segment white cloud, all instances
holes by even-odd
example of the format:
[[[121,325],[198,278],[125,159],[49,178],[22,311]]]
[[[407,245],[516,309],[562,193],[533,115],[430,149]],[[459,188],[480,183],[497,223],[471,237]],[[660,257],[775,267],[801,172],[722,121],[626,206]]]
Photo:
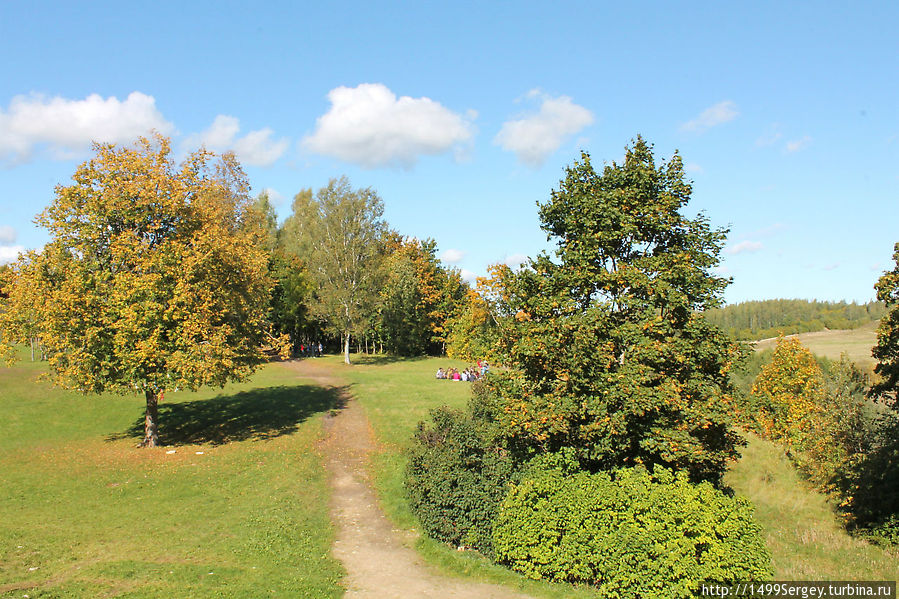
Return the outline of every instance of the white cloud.
[[[19,245],[13,246],[6,246],[0,245],[0,264],[4,264],[12,262],[18,259],[18,255],[23,252],[25,252],[25,248]]]
[[[689,173],[700,174],[705,172],[702,166],[696,163],[688,163],[684,165],[684,170]]]
[[[516,253],[508,256],[504,259],[503,263],[513,269],[518,269],[524,264],[528,262],[528,258],[525,254]]]
[[[785,150],[790,153],[793,153],[803,149],[811,143],[812,139],[810,136],[806,135],[799,139],[788,142],[785,146]]]
[[[0,160],[27,161],[38,146],[46,145],[54,158],[69,159],[87,150],[91,142],[127,143],[154,130],[167,135],[174,131],[174,126],[161,115],[152,96],[134,91],[123,102],[112,96],[105,99],[95,93],[80,101],[58,97],[48,98],[39,94],[14,97],[6,111],[0,110]]]
[[[463,117],[427,97],[415,98],[404,96],[398,97],[383,84],[365,83],[354,88],[339,87],[329,91],[328,98],[331,104],[329,111],[317,119],[315,131],[303,139],[302,146],[312,152],[333,157],[368,168],[388,166],[412,167],[422,155],[437,155],[470,141],[475,133],[471,121],[477,115],[470,113]]]
[[[477,274],[469,270],[465,269],[461,269],[460,275],[463,280],[468,283],[472,285],[476,284]]]
[[[279,159],[285,152],[290,143],[285,137],[277,140],[271,138],[274,132],[269,128],[252,131],[241,137],[237,137],[240,130],[239,118],[227,115],[217,115],[209,128],[200,133],[189,136],[184,142],[184,146],[191,149],[201,145],[212,151],[219,153],[233,151],[242,162],[255,166],[269,166]]]
[[[13,227],[6,225],[0,225],[0,244],[12,244],[16,241],[17,237],[17,232]]]
[[[461,261],[464,256],[466,252],[456,249],[448,249],[440,254],[440,259],[444,262],[450,264],[455,264]]]
[[[780,126],[778,123],[774,123],[766,128],[765,132],[756,140],[755,145],[758,147],[765,147],[773,145],[779,141],[782,137],[782,134],[780,130]]]
[[[692,132],[701,133],[712,127],[731,121],[739,115],[735,102],[729,101],[723,101],[706,109],[695,118],[681,125],[680,130],[686,132]]]
[[[763,247],[763,243],[756,241],[748,241],[743,241],[731,246],[725,250],[726,253],[734,255],[742,253],[753,252],[760,251]]]
[[[283,203],[285,199],[283,195],[273,188],[267,187],[262,190],[262,193],[268,194],[268,198],[271,204],[275,205],[279,205]]]
[[[527,98],[540,98],[542,102],[538,112],[505,122],[493,141],[505,150],[514,152],[522,163],[534,167],[540,166],[548,156],[557,150],[565,140],[576,134],[595,121],[593,113],[582,106],[573,103],[571,98],[567,96],[551,97],[535,89],[527,93]]]
[[[823,265],[823,270],[828,271],[834,270],[840,266],[840,262],[836,262],[834,263],[828,264],[824,266]]]

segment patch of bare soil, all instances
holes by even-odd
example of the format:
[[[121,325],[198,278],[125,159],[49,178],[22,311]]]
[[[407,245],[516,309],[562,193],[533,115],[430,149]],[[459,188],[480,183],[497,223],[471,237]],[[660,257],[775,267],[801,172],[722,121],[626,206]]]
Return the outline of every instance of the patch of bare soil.
[[[394,528],[380,509],[368,473],[369,456],[376,446],[372,432],[362,407],[352,398],[338,379],[334,378],[327,368],[308,360],[291,363],[299,375],[323,385],[343,389],[343,407],[326,417],[324,425],[326,436],[320,445],[330,476],[332,491],[331,515],[337,534],[332,554],[342,562],[348,574],[345,580],[347,598],[419,598],[480,599],[484,598],[509,599],[527,597],[500,586],[471,582],[444,576],[434,572],[413,549],[406,545],[408,534]]]

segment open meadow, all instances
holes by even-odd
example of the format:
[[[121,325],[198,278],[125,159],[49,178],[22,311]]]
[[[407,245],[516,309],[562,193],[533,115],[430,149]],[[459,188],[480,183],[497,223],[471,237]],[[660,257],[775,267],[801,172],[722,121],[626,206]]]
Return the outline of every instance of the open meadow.
[[[297,379],[281,364],[268,365],[248,383],[200,393],[169,393],[160,408],[163,448],[141,449],[135,447],[142,437],[143,398],[114,396],[86,397],[56,389],[35,380],[45,365],[21,361],[14,369],[0,368],[0,588],[1,597],[341,597],[341,565],[330,555],[332,532],[329,518],[327,477],[313,448],[321,433],[321,415],[334,406],[333,394]]]
[[[827,330],[787,336],[796,338],[814,354],[836,361],[840,359],[841,354],[845,353],[850,360],[854,362],[866,372],[871,372],[876,363],[871,355],[871,351],[876,342],[877,323],[870,323],[856,329],[840,330]],[[770,338],[751,343],[756,351],[763,351],[767,349],[773,349],[777,342],[777,338]]]

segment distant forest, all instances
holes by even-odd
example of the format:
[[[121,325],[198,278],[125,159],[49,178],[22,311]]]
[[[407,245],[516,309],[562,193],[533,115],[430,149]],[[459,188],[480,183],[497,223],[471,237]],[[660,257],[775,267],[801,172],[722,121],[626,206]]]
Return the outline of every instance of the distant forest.
[[[826,330],[851,329],[880,320],[884,313],[883,303],[873,301],[865,304],[787,299],[775,299],[771,300],[743,302],[708,311],[704,314],[708,320],[742,340],[754,340],[778,336],[780,334],[790,334]]]

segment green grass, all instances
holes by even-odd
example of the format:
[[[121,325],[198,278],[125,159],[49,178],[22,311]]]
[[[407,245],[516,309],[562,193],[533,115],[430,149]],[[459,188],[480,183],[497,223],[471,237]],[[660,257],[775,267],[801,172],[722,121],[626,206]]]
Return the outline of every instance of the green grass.
[[[751,499],[756,508],[756,518],[763,528],[767,545],[772,554],[776,580],[899,580],[899,549],[886,550],[851,536],[844,530],[825,496],[813,490],[802,480],[780,447],[750,434],[748,447],[743,448],[743,458],[731,468],[725,481],[738,493]]]
[[[327,478],[314,446],[321,432],[319,415],[337,404],[333,394],[298,380],[284,367],[270,364],[247,383],[213,391],[168,394],[160,410],[160,433],[166,448],[140,449],[143,403],[140,397],[84,397],[34,381],[44,365],[25,362],[11,369],[0,368],[0,588],[1,597],[329,597],[340,596],[343,571],[330,554],[333,535],[329,519]]]

